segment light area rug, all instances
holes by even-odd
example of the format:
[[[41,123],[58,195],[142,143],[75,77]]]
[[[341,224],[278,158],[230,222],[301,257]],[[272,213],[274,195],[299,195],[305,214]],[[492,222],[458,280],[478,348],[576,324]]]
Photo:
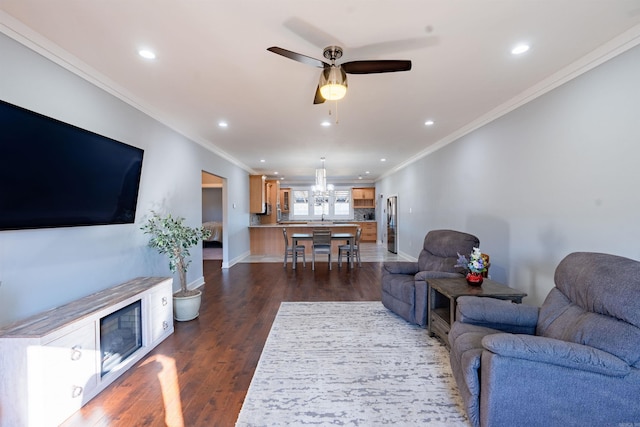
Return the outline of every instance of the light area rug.
[[[389,311],[379,302],[283,302],[273,323],[237,421],[236,427],[279,426],[379,426],[386,425],[409,426],[469,426],[450,368],[447,350],[439,341],[429,336],[426,330],[410,324]]]

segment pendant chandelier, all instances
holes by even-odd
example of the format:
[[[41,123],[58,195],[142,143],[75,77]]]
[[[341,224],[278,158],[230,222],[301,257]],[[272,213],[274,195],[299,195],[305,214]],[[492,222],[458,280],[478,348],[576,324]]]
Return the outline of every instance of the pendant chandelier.
[[[334,190],[334,186],[331,184],[327,184],[327,175],[325,167],[325,157],[321,157],[322,167],[315,170],[315,184],[312,188],[314,195],[323,195]]]

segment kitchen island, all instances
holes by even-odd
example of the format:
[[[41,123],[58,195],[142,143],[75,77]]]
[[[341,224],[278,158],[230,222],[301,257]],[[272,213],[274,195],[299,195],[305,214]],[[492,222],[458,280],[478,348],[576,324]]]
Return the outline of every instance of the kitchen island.
[[[350,233],[355,235],[358,225],[351,223],[333,223],[329,221],[322,222],[317,220],[317,222],[297,223],[290,223],[255,225],[250,226],[250,247],[251,255],[271,255],[284,256],[285,247],[282,229],[286,227],[289,238],[289,244],[291,244],[291,236],[295,233],[304,233],[311,234],[314,229],[322,228],[323,229],[329,228],[334,233]],[[338,246],[346,242],[335,240],[332,244],[332,253],[337,255],[338,251]],[[306,253],[311,253],[311,241],[302,241],[299,243],[305,245],[306,249]]]

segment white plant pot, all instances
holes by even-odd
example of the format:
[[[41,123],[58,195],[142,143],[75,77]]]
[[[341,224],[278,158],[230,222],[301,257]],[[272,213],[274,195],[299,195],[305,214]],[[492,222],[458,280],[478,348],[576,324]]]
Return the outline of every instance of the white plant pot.
[[[199,291],[197,295],[189,296],[173,296],[174,319],[178,321],[188,321],[196,318],[199,314],[199,310],[201,302],[202,293]]]

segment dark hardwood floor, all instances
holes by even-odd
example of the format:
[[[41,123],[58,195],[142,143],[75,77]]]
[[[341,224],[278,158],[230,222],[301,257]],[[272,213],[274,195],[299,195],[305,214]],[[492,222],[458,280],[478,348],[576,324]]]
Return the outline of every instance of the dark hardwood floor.
[[[281,263],[250,263],[238,264],[227,270],[221,270],[221,261],[204,261],[205,286],[200,316],[194,321],[175,323],[175,332],[141,361],[64,423],[63,427],[110,426],[234,426],[274,318],[282,301],[369,301],[380,300],[380,263],[363,263],[361,267],[338,269],[335,262],[330,272],[325,263],[318,263],[314,272],[309,266],[292,271],[290,263],[285,271]]]

